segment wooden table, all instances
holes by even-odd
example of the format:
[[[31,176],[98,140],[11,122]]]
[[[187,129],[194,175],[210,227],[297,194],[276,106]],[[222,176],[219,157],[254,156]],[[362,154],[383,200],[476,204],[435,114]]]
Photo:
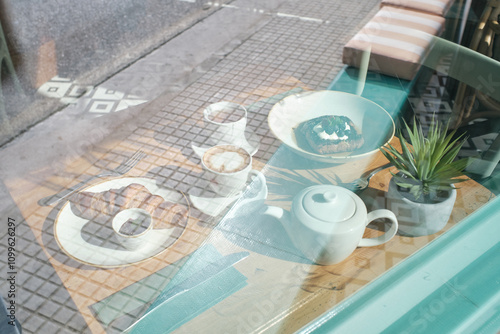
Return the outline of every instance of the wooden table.
[[[328,266],[322,266],[285,260],[263,254],[254,253],[249,260],[235,266],[248,278],[249,286],[179,329],[180,333],[190,333],[199,328],[207,328],[209,332],[218,332],[225,328],[237,329],[246,332],[289,333],[296,331],[309,323],[408,257],[451,228],[457,223],[492,198],[491,193],[472,180],[462,183],[449,223],[442,231],[433,235],[421,237],[408,237],[397,235],[388,243],[375,247],[359,248],[348,258],[339,264]],[[380,199],[384,199],[390,177],[390,170],[385,170],[375,175],[370,183],[370,187],[361,195],[370,210],[380,207]],[[359,161],[344,165],[315,170],[323,175],[346,175],[362,168],[363,162]],[[275,194],[270,193],[267,203],[289,209],[291,204],[288,197],[285,201]],[[223,248],[229,247],[223,234],[212,234],[209,241]],[[364,167],[369,170],[383,164],[384,159],[381,154]],[[289,170],[265,166],[266,175],[290,173]],[[365,237],[373,237],[380,233],[377,226],[373,226],[365,232]],[[294,172],[310,180],[310,170],[294,170]],[[232,251],[247,249],[249,242],[244,240],[245,247],[231,247]],[[260,224],[250,224],[249,229],[258,228]],[[343,181],[350,181],[347,176]]]
[[[461,184],[451,219],[443,231],[430,236],[411,238],[398,235],[385,245],[368,248],[359,248],[347,259],[338,265],[322,266],[292,261],[252,251],[249,258],[234,266],[249,279],[247,286],[180,328],[180,333],[192,333],[202,328],[210,332],[233,332],[236,328],[242,331],[289,332],[297,330],[348,297],[395,265],[417,251],[492,198],[492,194],[474,181],[468,181]],[[80,157],[68,167],[67,173],[51,177],[41,185],[32,185],[29,179],[11,180],[9,185],[12,195],[35,235],[36,239],[51,262],[93,333],[103,333],[104,329],[94,317],[89,306],[173,263],[190,254],[202,244],[212,244],[223,254],[245,250],[249,242],[236,242],[216,227],[220,217],[207,217],[193,210],[184,233],[168,250],[146,261],[130,266],[104,269],[82,264],[72,259],[59,249],[53,239],[53,223],[63,203],[54,208],[37,206],[37,199],[53,193],[57,185],[63,187],[74,184],[73,176],[96,173],[98,169],[93,162]],[[198,173],[201,168],[187,159],[181,159],[182,154],[168,147],[156,144],[153,149],[147,150],[148,157],[130,172],[129,176],[147,176],[148,172],[160,166],[176,166]],[[373,160],[352,162],[344,165],[326,166],[313,171],[331,179],[334,185],[337,176],[347,183],[363,170],[368,170],[383,164],[385,159],[379,153]],[[90,154],[98,161],[109,152],[119,150],[125,155],[132,153],[138,147],[122,141],[106,140]],[[365,200],[383,197],[389,181],[389,170],[383,170],[371,180],[370,187],[361,195]],[[290,173],[289,169],[265,165],[257,159],[253,167],[262,170],[264,174],[274,180]],[[289,209],[293,194],[284,197],[270,192],[267,203]],[[311,176],[311,169],[295,169],[293,173],[314,184],[315,180]],[[368,234],[378,232],[369,229]],[[263,240],[251,240],[257,244]],[[294,154],[289,151],[282,154]]]

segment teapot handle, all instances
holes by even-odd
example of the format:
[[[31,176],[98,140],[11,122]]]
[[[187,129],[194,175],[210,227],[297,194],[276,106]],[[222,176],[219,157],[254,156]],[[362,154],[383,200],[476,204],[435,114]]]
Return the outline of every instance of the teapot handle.
[[[261,212],[264,215],[268,215],[273,217],[277,219],[281,222],[286,224],[286,222],[290,220],[289,212],[279,207],[273,206],[264,205]]]
[[[398,229],[398,224],[397,219],[395,215],[392,211],[385,209],[379,209],[368,213],[367,218],[367,225],[372,221],[376,219],[385,218],[389,219],[391,222],[391,226],[389,230],[385,233],[377,237],[371,238],[362,238],[357,246],[363,247],[367,247],[376,246],[387,242],[393,238],[396,233]]]

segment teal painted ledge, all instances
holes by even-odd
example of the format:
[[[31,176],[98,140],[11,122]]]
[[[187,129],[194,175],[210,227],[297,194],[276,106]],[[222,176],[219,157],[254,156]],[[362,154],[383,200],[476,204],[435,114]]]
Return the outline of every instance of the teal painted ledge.
[[[393,118],[397,117],[407,102],[408,96],[414,84],[415,80],[411,81],[404,80],[371,71],[368,71],[365,86],[361,95],[362,96],[376,103],[385,109]],[[335,79],[327,88],[329,90],[341,91],[354,94],[358,83],[359,71],[356,67],[344,66],[340,71]]]
[[[405,260],[340,304],[302,329],[299,333],[440,333],[498,333],[500,329],[500,198],[496,198],[469,216],[453,228]]]

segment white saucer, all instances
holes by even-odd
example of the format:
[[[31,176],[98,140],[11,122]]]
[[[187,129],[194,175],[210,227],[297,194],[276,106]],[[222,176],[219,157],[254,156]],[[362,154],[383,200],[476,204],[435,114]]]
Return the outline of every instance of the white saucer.
[[[248,204],[254,203],[265,200],[268,194],[268,190],[265,177],[261,172],[257,172],[256,176],[249,184],[244,191],[237,195],[226,197],[206,197],[189,195],[189,197],[194,207],[195,207],[205,214],[212,216],[217,216],[225,209],[234,202],[237,201],[234,207],[244,207],[249,208]],[[231,214],[235,214],[238,210],[231,210]]]
[[[213,217],[217,216],[227,207],[232,203],[237,200],[240,196],[224,197],[203,197],[199,196],[189,195],[190,200],[194,206],[202,212],[208,215]]]
[[[173,228],[163,229],[152,229],[148,235],[148,242],[142,247],[136,250],[131,251],[117,244],[116,248],[100,246],[85,240],[83,230],[93,222],[82,218],[74,214],[71,208],[70,201],[63,206],[56,219],[54,225],[54,235],[59,246],[68,256],[82,263],[99,267],[117,267],[129,265],[140,262],[155,256],[164,251],[179,238],[185,227],[178,226]],[[123,187],[135,182],[144,186],[153,194],[161,196],[168,201],[185,205],[188,209],[188,204],[186,199],[182,193],[169,189],[158,187],[155,180],[147,178],[120,178],[102,182],[85,189],[85,191],[94,192],[99,192]]]

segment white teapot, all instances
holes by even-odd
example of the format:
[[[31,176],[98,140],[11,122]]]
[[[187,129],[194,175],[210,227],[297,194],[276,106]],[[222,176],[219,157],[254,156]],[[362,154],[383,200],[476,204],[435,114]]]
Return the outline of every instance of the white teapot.
[[[263,212],[280,220],[296,247],[302,251],[309,259],[318,264],[327,265],[339,263],[345,259],[359,246],[363,247],[380,245],[390,240],[396,234],[398,227],[397,219],[393,212],[385,209],[380,209],[367,213],[366,207],[361,198],[349,190],[338,186],[328,185],[316,185],[304,189],[295,196],[292,203],[291,212],[286,211],[279,207],[269,206]],[[388,218],[391,223],[390,229],[384,234],[374,238],[362,238],[366,227],[372,221],[381,218]]]

